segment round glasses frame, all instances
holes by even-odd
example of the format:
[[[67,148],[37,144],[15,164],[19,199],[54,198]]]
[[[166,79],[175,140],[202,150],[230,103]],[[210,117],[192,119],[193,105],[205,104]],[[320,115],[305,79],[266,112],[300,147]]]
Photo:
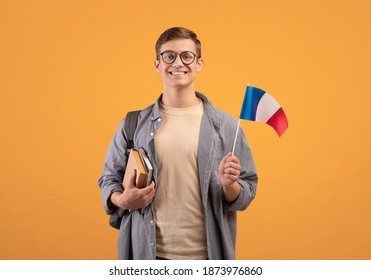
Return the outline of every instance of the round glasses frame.
[[[192,64],[197,56],[196,54],[190,51],[186,51],[179,53],[174,52],[174,51],[167,50],[163,52],[158,55],[161,56],[164,63],[168,64],[172,64],[176,59],[178,54],[181,60],[184,65],[188,65]],[[165,54],[170,54],[174,56],[174,58],[169,60],[165,60],[163,55]],[[192,56],[192,61],[188,62],[185,61],[185,55]]]

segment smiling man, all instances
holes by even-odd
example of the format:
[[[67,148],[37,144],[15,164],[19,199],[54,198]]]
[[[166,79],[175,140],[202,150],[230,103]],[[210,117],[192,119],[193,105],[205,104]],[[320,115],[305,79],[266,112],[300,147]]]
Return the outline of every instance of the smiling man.
[[[201,43],[193,31],[180,27],[167,29],[156,42],[156,58],[154,65],[163,82],[163,92],[156,102],[139,113],[137,128],[134,135],[134,146],[145,148],[154,167],[153,182],[143,190],[135,187],[134,173],[129,186],[122,186],[127,158],[126,151],[126,137],[123,131],[125,118],[120,124],[107,153],[103,173],[98,182],[100,187],[106,212],[111,214],[121,208],[125,210],[122,218],[118,243],[118,254],[120,259],[235,259],[236,229],[236,212],[247,208],[256,195],[257,176],[251,152],[241,128],[233,156],[230,152],[237,123],[230,115],[213,107],[205,95],[195,91],[196,74],[202,70]]]

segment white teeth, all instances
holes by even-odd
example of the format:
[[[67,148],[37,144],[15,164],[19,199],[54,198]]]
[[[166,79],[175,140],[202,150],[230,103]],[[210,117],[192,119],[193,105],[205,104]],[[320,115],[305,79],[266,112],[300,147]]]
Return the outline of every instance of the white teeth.
[[[184,72],[172,72],[173,75],[183,75],[186,73]]]

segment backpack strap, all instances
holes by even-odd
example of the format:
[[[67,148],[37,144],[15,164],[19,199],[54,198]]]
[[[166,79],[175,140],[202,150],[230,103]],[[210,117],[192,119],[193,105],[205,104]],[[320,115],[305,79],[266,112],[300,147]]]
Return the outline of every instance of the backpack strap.
[[[127,146],[126,144],[127,154],[128,154],[131,149],[134,148],[134,139],[133,141],[135,131],[137,126],[138,118],[138,116],[141,111],[130,111],[132,112],[128,112],[126,116],[125,121],[124,129],[127,140]]]
[[[140,110],[138,111],[134,111],[128,112],[125,118],[124,131],[124,135],[126,136],[127,146],[126,144],[126,149],[127,159],[131,149],[134,148],[134,139],[133,141],[135,131],[137,126],[138,118],[138,116],[141,111]],[[118,211],[113,212],[110,216],[109,224],[113,227],[117,229],[120,229],[121,221],[123,216],[127,210],[124,210],[120,208],[116,210]]]

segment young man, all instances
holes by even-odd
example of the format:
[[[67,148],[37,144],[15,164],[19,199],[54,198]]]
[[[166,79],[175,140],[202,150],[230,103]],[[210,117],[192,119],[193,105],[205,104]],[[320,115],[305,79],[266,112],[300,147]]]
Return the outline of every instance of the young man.
[[[238,122],[227,114],[215,108],[205,96],[195,91],[195,77],[202,70],[201,44],[194,32],[185,28],[175,27],[167,30],[160,36],[156,44],[156,59],[154,65],[163,82],[163,93],[155,103],[140,112],[134,138],[134,147],[144,147],[154,167],[153,183],[143,189],[135,188],[135,172],[129,185],[122,186],[127,158],[126,153],[126,137],[123,131],[125,119],[121,122],[111,143],[106,157],[103,174],[99,180],[105,210],[109,215],[119,208],[125,209],[122,219],[118,241],[118,254],[120,259],[235,259],[236,225],[236,211],[246,209],[255,196],[257,180],[257,176],[251,152],[241,128],[235,149],[235,155],[230,154]]]

